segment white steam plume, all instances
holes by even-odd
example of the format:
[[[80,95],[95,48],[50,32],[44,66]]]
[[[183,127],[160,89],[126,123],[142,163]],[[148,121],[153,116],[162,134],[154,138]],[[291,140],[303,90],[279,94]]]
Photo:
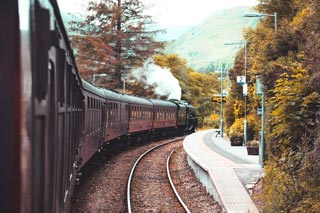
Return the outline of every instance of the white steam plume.
[[[169,69],[163,68],[157,65],[155,65],[152,59],[148,59],[144,64],[143,67],[138,68],[132,71],[132,75],[136,78],[141,82],[143,82],[149,85],[156,85],[155,90],[156,93],[160,95],[164,95],[168,96],[168,99],[176,99],[180,100],[181,98],[181,89],[178,81],[172,74]]]

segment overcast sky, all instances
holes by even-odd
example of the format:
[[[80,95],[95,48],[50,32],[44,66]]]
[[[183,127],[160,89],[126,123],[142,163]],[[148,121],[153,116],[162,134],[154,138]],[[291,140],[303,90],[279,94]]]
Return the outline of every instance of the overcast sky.
[[[215,11],[227,8],[239,6],[252,6],[257,5],[257,0],[195,0],[197,1],[191,0],[142,0],[146,6],[154,4],[147,12],[153,15],[153,19],[160,24],[167,25],[193,25],[199,23],[209,16]]]
[[[146,13],[153,16],[153,20],[158,24],[163,25],[193,25],[199,23],[209,16],[215,11],[227,8],[239,6],[254,6],[258,4],[258,0],[195,0],[197,1],[191,0],[141,0],[147,7],[151,7],[146,12]],[[58,0],[61,10],[72,13],[77,12],[81,13],[86,9],[85,3],[89,0]]]

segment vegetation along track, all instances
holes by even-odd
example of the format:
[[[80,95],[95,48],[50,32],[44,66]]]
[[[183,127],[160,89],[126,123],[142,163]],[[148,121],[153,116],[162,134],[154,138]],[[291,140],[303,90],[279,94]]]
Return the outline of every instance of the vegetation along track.
[[[132,167],[137,158],[147,150],[154,146],[166,142],[164,141],[153,142],[153,143],[130,147],[130,149],[114,153],[110,153],[110,149],[102,150],[99,154],[82,173],[79,184],[76,189],[72,207],[72,212],[122,212],[128,212],[126,195],[127,187],[127,181]],[[191,212],[221,212],[221,208],[206,191],[206,189],[199,183],[192,170],[188,165],[186,158],[186,154],[181,146],[173,154],[170,165],[170,172],[177,190],[189,208]],[[159,161],[158,159],[163,158],[174,148],[172,147],[168,152],[159,154],[152,161]],[[170,209],[164,212],[185,212],[180,206],[178,210]],[[150,209],[139,208],[140,212],[150,212]],[[182,140],[174,144],[175,147],[182,145]],[[162,172],[165,177],[165,170]],[[164,183],[168,181],[164,178]],[[148,176],[147,172],[143,175]],[[156,191],[153,188],[149,190]],[[161,210],[155,210],[156,213]],[[167,187],[170,192],[172,190]],[[137,212],[134,208],[134,212]]]

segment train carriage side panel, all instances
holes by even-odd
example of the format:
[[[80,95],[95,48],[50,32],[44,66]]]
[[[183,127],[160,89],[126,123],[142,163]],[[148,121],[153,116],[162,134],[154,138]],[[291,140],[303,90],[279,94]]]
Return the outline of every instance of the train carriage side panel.
[[[177,111],[177,105],[169,101],[158,100],[154,99],[150,99],[151,103],[152,102],[154,110],[153,129],[168,128],[176,128],[177,126],[177,115],[176,111]]]
[[[106,125],[105,130],[104,141],[107,142],[120,137],[127,134],[128,126],[128,108],[129,104],[128,104],[126,99],[123,95],[113,91],[104,89],[104,97],[106,100],[106,113],[105,111],[106,116],[105,121]]]
[[[152,129],[153,113],[153,104],[148,99],[134,96],[125,95],[128,101],[130,110],[129,113],[129,120],[128,133],[131,134],[133,133],[147,131]]]
[[[13,91],[20,92],[22,105],[16,104],[17,108],[21,106],[21,117],[16,118],[21,121],[21,133],[20,131],[22,153],[16,148],[17,155],[22,154],[21,181],[22,187],[21,210],[28,212],[59,212],[68,211],[69,206],[77,171],[76,167],[79,157],[77,147],[79,143],[82,125],[81,115],[83,111],[82,101],[83,97],[80,88],[81,83],[63,24],[55,1],[30,1],[26,0],[24,6],[20,6],[20,21],[25,24],[16,35],[20,35],[21,49],[16,54],[22,56],[21,60],[17,58],[17,65],[21,62],[21,66],[23,83]],[[19,83],[19,78],[15,75],[15,83]],[[19,44],[19,38],[11,37],[16,39],[17,44]],[[15,114],[19,116],[19,110]],[[9,21],[4,17],[2,20]],[[6,83],[10,83],[10,79]]]
[[[99,148],[103,144],[104,126],[104,121],[101,117],[104,115],[103,110],[105,103],[104,94],[103,90],[95,87],[82,79],[83,92],[85,99],[84,103],[85,107],[84,124],[84,130],[82,140],[80,145],[81,159],[82,159],[81,163],[81,167],[86,163]]]

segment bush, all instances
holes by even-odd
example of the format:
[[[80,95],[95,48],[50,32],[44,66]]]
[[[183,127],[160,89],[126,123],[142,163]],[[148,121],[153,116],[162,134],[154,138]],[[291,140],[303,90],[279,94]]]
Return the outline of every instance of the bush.
[[[249,114],[247,117],[248,124],[247,127],[247,135],[248,141],[253,140],[259,140],[259,133],[261,130],[261,118],[254,114]]]
[[[243,137],[244,133],[244,120],[243,118],[239,118],[237,119],[236,119],[234,123],[232,125],[229,130],[229,134],[228,132],[230,138],[239,137]]]

